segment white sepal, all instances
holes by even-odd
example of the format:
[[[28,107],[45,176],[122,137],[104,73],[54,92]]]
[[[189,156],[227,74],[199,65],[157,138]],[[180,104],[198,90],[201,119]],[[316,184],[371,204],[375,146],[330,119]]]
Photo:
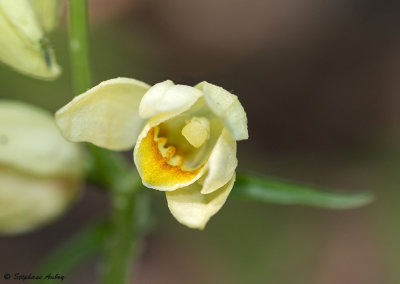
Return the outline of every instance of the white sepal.
[[[235,178],[234,175],[229,182],[213,193],[207,194],[201,194],[201,186],[199,183],[195,183],[187,187],[170,192],[166,192],[166,197],[170,211],[179,222],[189,227],[202,230],[206,225],[210,218],[217,213],[224,204],[234,184]]]
[[[118,78],[105,81],[93,88],[75,98],[56,113],[56,121],[59,128],[64,137],[73,142],[89,142],[102,147],[113,150],[126,150],[132,148],[136,141],[137,137],[145,122],[138,114],[138,110],[139,104],[144,94],[149,88],[147,84],[133,79],[123,78]]]

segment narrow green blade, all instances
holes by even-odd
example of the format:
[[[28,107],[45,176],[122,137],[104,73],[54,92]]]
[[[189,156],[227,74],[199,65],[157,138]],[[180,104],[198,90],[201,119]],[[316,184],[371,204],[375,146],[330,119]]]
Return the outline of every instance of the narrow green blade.
[[[258,201],[288,205],[302,205],[333,209],[348,209],[357,208],[371,203],[374,199],[373,195],[368,192],[337,192],[327,191],[312,187],[301,185],[299,185],[267,177],[258,177],[247,175],[239,175],[237,179],[233,190],[231,196],[249,200]]]

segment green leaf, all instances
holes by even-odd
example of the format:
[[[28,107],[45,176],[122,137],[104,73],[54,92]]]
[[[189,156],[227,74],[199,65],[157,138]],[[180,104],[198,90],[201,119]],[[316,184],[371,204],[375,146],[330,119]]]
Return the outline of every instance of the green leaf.
[[[332,209],[350,209],[360,207],[371,203],[374,199],[373,195],[368,192],[337,192],[327,191],[312,187],[295,184],[267,177],[258,177],[245,175],[238,176],[233,190],[231,196],[254,201],[259,201],[289,205],[304,205]]]
[[[47,257],[45,259],[39,266],[35,275],[46,275],[50,273],[54,274],[57,273],[65,276],[67,272],[78,266],[87,259],[102,248],[110,226],[106,223],[100,223],[86,228],[79,232],[59,247]],[[34,283],[50,283],[52,282],[46,279],[38,280]]]

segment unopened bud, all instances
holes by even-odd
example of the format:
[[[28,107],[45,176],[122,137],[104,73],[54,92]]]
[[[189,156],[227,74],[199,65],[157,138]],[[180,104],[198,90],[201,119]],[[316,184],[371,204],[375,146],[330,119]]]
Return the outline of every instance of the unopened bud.
[[[76,144],[68,142],[59,134],[51,114],[27,104],[8,101],[0,101],[0,234],[12,234],[21,233],[32,230],[49,222],[61,215],[78,195],[80,191],[81,177],[83,170],[81,152]]]
[[[0,0],[0,61],[22,73],[38,78],[48,80],[55,79],[61,73],[61,69],[57,64],[54,53],[40,25],[30,0]]]

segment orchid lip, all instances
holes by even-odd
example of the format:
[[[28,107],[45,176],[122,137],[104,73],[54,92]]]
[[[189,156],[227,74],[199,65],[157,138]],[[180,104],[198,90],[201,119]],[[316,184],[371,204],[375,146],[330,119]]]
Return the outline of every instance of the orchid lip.
[[[149,187],[160,190],[169,191],[186,186],[193,183],[201,177],[205,169],[206,161],[198,167],[194,169],[187,168],[184,164],[184,155],[180,153],[179,148],[170,144],[166,147],[168,140],[166,137],[158,137],[160,130],[158,126],[150,128],[143,139],[137,145],[135,149],[135,160],[144,184]]]

